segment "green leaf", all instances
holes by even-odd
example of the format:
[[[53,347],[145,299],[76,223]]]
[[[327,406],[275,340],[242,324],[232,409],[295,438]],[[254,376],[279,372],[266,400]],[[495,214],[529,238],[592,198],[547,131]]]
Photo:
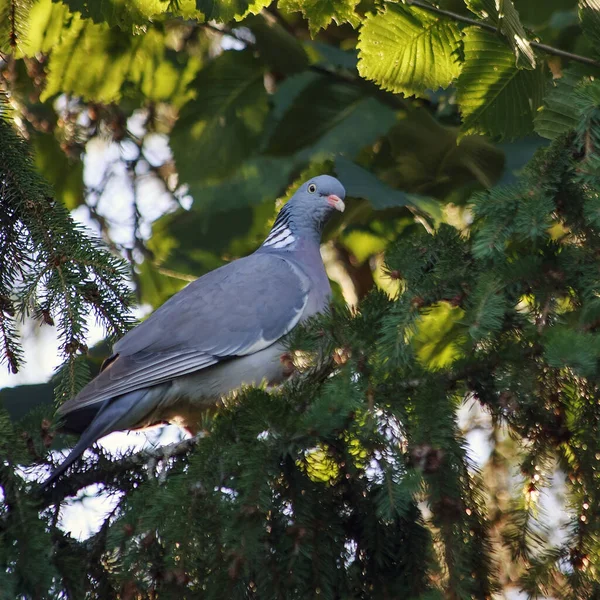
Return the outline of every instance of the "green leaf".
[[[316,154],[342,152],[353,154],[366,145],[373,142],[390,128],[395,120],[395,113],[388,107],[369,97],[361,87],[326,77],[300,77],[295,79],[303,89],[289,86],[281,90],[282,98],[275,99],[278,114],[282,115],[274,127],[268,143],[267,152],[274,155],[290,155],[305,149],[301,158],[305,160]]]
[[[267,225],[274,212],[275,201],[285,189],[293,166],[290,161],[277,159],[260,158],[244,164],[234,176],[219,184],[206,185],[193,182],[189,189],[196,200],[189,211],[179,211],[156,220],[148,246],[154,257],[154,261],[144,261],[139,268],[139,286],[142,301],[157,307],[186,284],[191,276],[199,276],[222,265],[227,258],[243,256],[251,252],[265,239]]]
[[[421,9],[393,4],[387,4],[383,13],[368,15],[360,31],[358,44],[359,54],[358,71],[364,78],[375,81],[383,89],[408,95],[422,95],[428,90],[435,90],[441,87],[446,88],[460,74],[460,66],[456,52],[460,44],[460,32],[457,25],[453,22]]]
[[[27,35],[18,48],[24,56],[32,57],[41,52],[48,53],[58,44],[64,31],[68,31],[68,25],[70,21],[70,15],[68,9],[64,4],[54,3],[50,0],[39,0],[32,5],[29,12],[27,26]]]
[[[356,74],[357,70],[357,64],[358,58],[357,51],[353,49],[344,50],[335,46],[318,41],[308,41],[307,45],[312,54],[315,53],[314,60],[318,63],[327,66],[334,67],[337,69],[344,69]]]
[[[430,195],[443,199],[467,186],[471,188],[476,181],[480,186],[488,188],[495,184],[502,174],[504,163],[504,154],[482,136],[463,136],[459,144],[457,140],[458,132],[457,128],[444,126],[426,110],[421,109],[408,112],[398,119],[397,123],[386,135],[386,149],[389,148],[389,154],[380,153],[381,163],[384,168],[382,176],[388,184],[426,195]]]
[[[372,173],[340,155],[335,162],[335,170],[339,178],[343,183],[349,196],[366,200],[377,210],[381,210],[403,206],[411,205],[429,214],[433,201],[439,207],[439,203],[429,198],[403,192],[392,188],[380,180]]]
[[[182,17],[190,19],[199,17],[195,7],[195,0],[179,0],[175,3],[171,0],[62,0],[62,3],[67,5],[72,13],[76,12],[98,24],[106,23],[110,26],[117,26],[124,30],[131,29],[136,26],[147,26],[148,22],[155,21],[163,16]]]
[[[461,322],[465,314],[463,310],[446,302],[441,302],[425,311],[418,322],[416,332],[412,340],[419,361],[428,368],[433,369],[447,367],[464,354],[463,347],[466,339],[465,328]]]
[[[355,13],[355,9],[360,0],[279,0],[278,5],[278,9],[288,12],[301,12],[304,17],[308,20],[310,33],[314,37],[320,30],[326,28],[333,20],[337,24],[350,23],[353,27],[357,27],[360,22],[359,16]]]
[[[504,35],[513,49],[516,57],[516,65],[521,68],[532,69],[536,68],[536,60],[534,52],[527,38],[527,34],[521,22],[512,0],[466,0],[467,7],[474,13],[495,25]]]
[[[109,28],[106,24],[97,24],[74,15],[68,30],[64,31],[58,44],[53,50],[50,57],[46,86],[40,98],[44,101],[61,93],[71,94],[96,102],[116,102],[124,95],[143,94],[145,99],[156,101],[171,101],[177,106],[186,101],[189,96],[186,91],[187,86],[199,66],[198,59],[189,60],[183,67],[170,58],[165,47],[165,34],[155,29],[149,30],[146,34],[138,36],[126,35],[118,30]]]
[[[232,173],[258,146],[268,108],[267,94],[263,82],[263,65],[249,52],[230,51],[222,54],[200,72],[193,85],[197,95],[194,100],[185,105],[171,135],[171,144],[181,180],[191,185],[204,181],[218,180]]]
[[[258,15],[250,15],[240,24],[249,28],[255,36],[255,47],[259,52],[263,61],[276,72],[287,75],[303,71],[308,67],[308,57],[300,41],[277,22],[267,11]]]
[[[196,8],[203,14],[206,21],[214,20],[221,22],[225,22],[233,20],[241,20],[251,14],[258,14],[264,8],[270,4],[272,0],[255,0],[254,2],[247,0],[222,0],[218,1],[212,0],[196,0]]]
[[[591,80],[591,76],[585,75],[581,66],[575,66],[564,70],[560,79],[553,79],[550,83],[551,88],[544,97],[544,104],[539,110],[535,118],[535,131],[540,135],[549,139],[553,139],[576,127],[579,121],[580,113],[577,103],[573,101],[575,89],[583,82]]]
[[[57,199],[63,202],[70,211],[83,203],[84,188],[83,181],[83,163],[79,160],[70,160],[61,149],[54,135],[50,134],[36,134],[32,139],[34,150],[35,164],[40,173],[52,184]]]
[[[583,31],[585,35],[593,45],[598,52],[600,52],[600,0],[579,0],[579,17]]]
[[[467,28],[464,40],[465,61],[462,72],[457,82],[458,102],[462,113],[463,123],[461,134],[487,134],[500,139],[504,138],[513,139],[531,132],[533,128],[533,118],[542,101],[544,86],[544,74],[543,65],[539,65],[535,70],[526,70],[517,68],[510,48],[504,44],[502,40],[493,34],[476,27]]]

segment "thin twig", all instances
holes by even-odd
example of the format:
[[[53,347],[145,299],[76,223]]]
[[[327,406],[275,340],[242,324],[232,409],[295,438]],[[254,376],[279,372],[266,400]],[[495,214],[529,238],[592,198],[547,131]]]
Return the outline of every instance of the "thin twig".
[[[421,0],[406,0],[407,4],[416,6],[430,12],[445,16],[454,20],[482,28],[494,32],[498,32],[498,28],[491,24],[456,13],[448,10],[442,9]],[[600,62],[591,58],[569,52],[535,41],[529,41],[531,46],[551,55],[562,57],[567,59],[597,67],[600,67]]]

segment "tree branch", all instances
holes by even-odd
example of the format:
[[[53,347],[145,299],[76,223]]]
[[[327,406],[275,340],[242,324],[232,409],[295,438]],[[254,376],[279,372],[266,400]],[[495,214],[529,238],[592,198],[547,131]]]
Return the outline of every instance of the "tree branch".
[[[491,24],[483,22],[479,20],[464,16],[458,13],[440,8],[420,0],[406,0],[406,3],[437,14],[445,16],[456,21],[479,27],[486,30],[498,33],[498,28]],[[531,46],[546,53],[596,67],[600,67],[600,62],[588,57],[572,53],[541,43],[534,41],[529,41]]]
[[[155,462],[186,454],[206,435],[202,432],[195,436],[182,441],[156,448],[151,448],[126,456],[119,460],[108,460],[102,459],[91,468],[81,472],[77,472],[69,477],[60,479],[50,491],[42,496],[40,503],[40,509],[46,508],[60,502],[69,496],[73,496],[80,490],[92,484],[111,484],[122,472],[141,467],[151,462]]]

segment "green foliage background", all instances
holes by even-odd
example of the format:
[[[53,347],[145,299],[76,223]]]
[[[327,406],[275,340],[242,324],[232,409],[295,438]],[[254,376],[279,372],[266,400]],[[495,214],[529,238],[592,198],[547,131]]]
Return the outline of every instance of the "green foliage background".
[[[599,462],[600,251],[600,3],[596,0],[457,0],[398,2],[343,0],[131,0],[0,0],[0,359],[16,372],[25,361],[17,325],[25,315],[58,330],[64,367],[51,384],[0,390],[0,598],[480,598],[503,597],[519,588],[531,597],[600,598]],[[252,389],[207,422],[208,436],[172,448],[112,458],[97,450],[46,496],[36,491],[40,468],[57,460],[50,452],[68,443],[51,428],[53,388],[59,402],[76,392],[108,352],[106,343],[87,351],[85,317],[92,311],[113,337],[130,325],[131,283],[137,301],[156,308],[191,279],[258,247],[280,206],[304,178],[325,172],[339,176],[348,191],[348,208],[326,230],[323,251],[336,294],[332,311],[290,336],[290,348],[303,351],[306,373],[274,394]],[[97,534],[79,542],[56,526],[62,502],[92,483],[100,483],[119,500]],[[125,243],[111,225],[111,170],[92,185],[84,172],[101,167],[97,147],[116,149],[115,169],[130,188],[133,220]],[[480,468],[471,461],[457,413],[466,402],[478,408],[492,454]],[[547,532],[540,496],[565,482],[564,529]],[[98,228],[108,249],[75,225],[69,210],[85,211]],[[145,214],[149,181],[161,214],[151,221]],[[153,149],[162,140],[171,150],[157,159]]]

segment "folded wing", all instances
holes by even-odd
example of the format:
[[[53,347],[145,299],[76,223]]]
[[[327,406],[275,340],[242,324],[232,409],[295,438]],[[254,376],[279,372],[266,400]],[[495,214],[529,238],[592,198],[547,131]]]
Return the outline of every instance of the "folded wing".
[[[310,289],[310,281],[299,269],[281,257],[267,254],[253,254],[210,272],[192,283],[170,299],[145,320],[122,338],[114,347],[114,355],[107,367],[74,398],[64,403],[58,411],[65,414],[141,388],[149,387],[214,365],[223,360],[260,351],[279,340],[298,323],[306,306]]]

